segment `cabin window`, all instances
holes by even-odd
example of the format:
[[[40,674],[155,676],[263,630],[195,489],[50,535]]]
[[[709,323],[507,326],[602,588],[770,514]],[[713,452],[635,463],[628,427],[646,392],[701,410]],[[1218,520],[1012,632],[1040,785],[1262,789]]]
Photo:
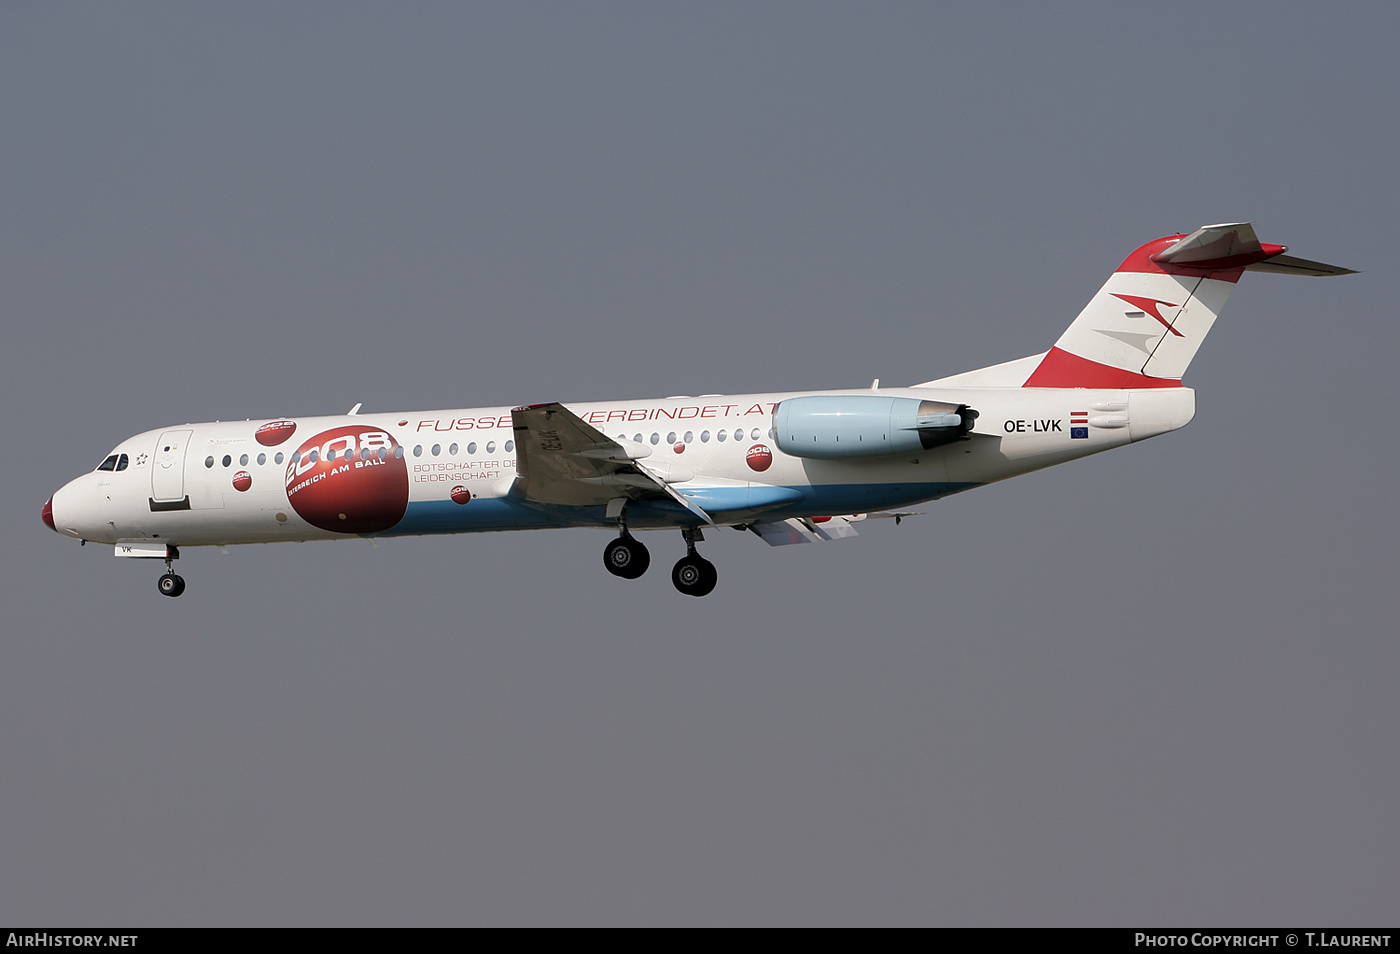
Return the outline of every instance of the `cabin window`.
[[[728,435],[727,431],[722,430],[717,432],[716,437],[719,442],[726,442]]]
[[[246,453],[240,456],[240,466],[247,466],[249,462],[249,457]]]
[[[496,445],[494,441],[488,441],[485,446],[485,450],[487,454],[494,453],[496,449]]]
[[[227,467],[231,466],[232,460],[231,455],[225,455],[222,459],[222,466]]]
[[[441,449],[441,445],[434,444],[431,449],[431,454],[435,457],[440,455]]]
[[[653,432],[649,438],[651,445],[658,445],[660,438],[659,433]]]
[[[215,461],[214,457],[210,456],[206,458],[205,463],[206,468],[213,468]]]
[[[504,450],[508,453],[513,452],[514,448],[514,444],[513,440],[507,440],[504,446]]]
[[[274,458],[274,462],[279,465],[284,461],[284,456],[282,452],[277,452]]]
[[[633,436],[632,440],[637,443],[642,443],[644,437],[639,433]]]
[[[257,457],[257,464],[261,466],[266,464],[267,457],[265,453],[259,453]]]
[[[758,440],[761,435],[761,430],[756,427],[752,429],[750,437],[753,440]]]
[[[707,430],[701,432],[700,439],[702,443],[707,443],[710,438],[710,432]]]
[[[666,439],[668,444],[675,444],[677,436],[675,432],[668,432]]]
[[[742,428],[737,428],[734,433],[734,440],[738,441],[742,441],[744,433]]]
[[[693,442],[693,432],[687,431],[683,437],[683,442],[687,444]]]
[[[459,446],[458,444],[454,443],[449,446],[449,455],[456,456],[458,452]]]
[[[415,445],[413,452],[414,457],[421,457],[423,449],[422,445]]]

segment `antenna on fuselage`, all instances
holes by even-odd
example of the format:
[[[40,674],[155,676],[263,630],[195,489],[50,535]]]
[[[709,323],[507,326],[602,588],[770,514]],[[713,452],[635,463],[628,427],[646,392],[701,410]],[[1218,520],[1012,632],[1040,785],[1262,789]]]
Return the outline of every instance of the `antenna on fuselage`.
[[[357,403],[347,412],[347,416],[356,416],[362,406],[362,401],[361,403]]]

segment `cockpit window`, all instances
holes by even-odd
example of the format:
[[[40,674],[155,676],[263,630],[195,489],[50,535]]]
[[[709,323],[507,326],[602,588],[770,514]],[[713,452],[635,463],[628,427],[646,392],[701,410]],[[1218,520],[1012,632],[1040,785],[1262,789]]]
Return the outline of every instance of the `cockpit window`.
[[[96,469],[99,471],[114,471],[118,460],[118,455],[111,455],[104,460]]]
[[[124,471],[129,466],[129,459],[127,454],[123,453],[118,456],[115,469],[117,472]]]

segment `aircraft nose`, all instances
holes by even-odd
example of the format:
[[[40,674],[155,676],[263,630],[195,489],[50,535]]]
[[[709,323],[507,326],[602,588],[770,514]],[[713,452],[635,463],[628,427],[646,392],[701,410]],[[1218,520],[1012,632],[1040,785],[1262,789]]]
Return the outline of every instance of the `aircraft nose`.
[[[106,512],[100,500],[96,498],[90,475],[84,475],[67,484],[54,493],[41,510],[41,518],[46,526],[65,536],[86,540],[105,540],[105,532],[108,528]]]

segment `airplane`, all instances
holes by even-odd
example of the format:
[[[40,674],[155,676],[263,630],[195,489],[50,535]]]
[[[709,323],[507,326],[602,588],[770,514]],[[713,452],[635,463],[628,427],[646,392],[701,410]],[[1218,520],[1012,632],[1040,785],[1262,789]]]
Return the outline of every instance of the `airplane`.
[[[906,387],[808,391],[391,413],[298,417],[177,425],[146,431],[120,442],[94,469],[62,486],[41,508],[42,523],[64,536],[113,546],[117,557],[164,560],[159,593],[177,598],[186,588],[173,566],[182,548],[275,542],[572,527],[610,528],[617,532],[602,554],[608,572],[623,579],[637,579],[649,569],[649,550],[632,531],[678,528],[687,549],[671,572],[680,593],[701,598],[716,588],[717,569],[696,552],[705,530],[734,526],[776,546],[847,538],[866,517],[909,517],[908,507],[1180,429],[1195,416],[1194,391],[1181,383],[1189,364],[1244,271],[1320,276],[1354,274],[1353,270],[1289,256],[1285,246],[1260,243],[1250,223],[1230,223],[1159,238],[1133,250],[1047,352]]]

